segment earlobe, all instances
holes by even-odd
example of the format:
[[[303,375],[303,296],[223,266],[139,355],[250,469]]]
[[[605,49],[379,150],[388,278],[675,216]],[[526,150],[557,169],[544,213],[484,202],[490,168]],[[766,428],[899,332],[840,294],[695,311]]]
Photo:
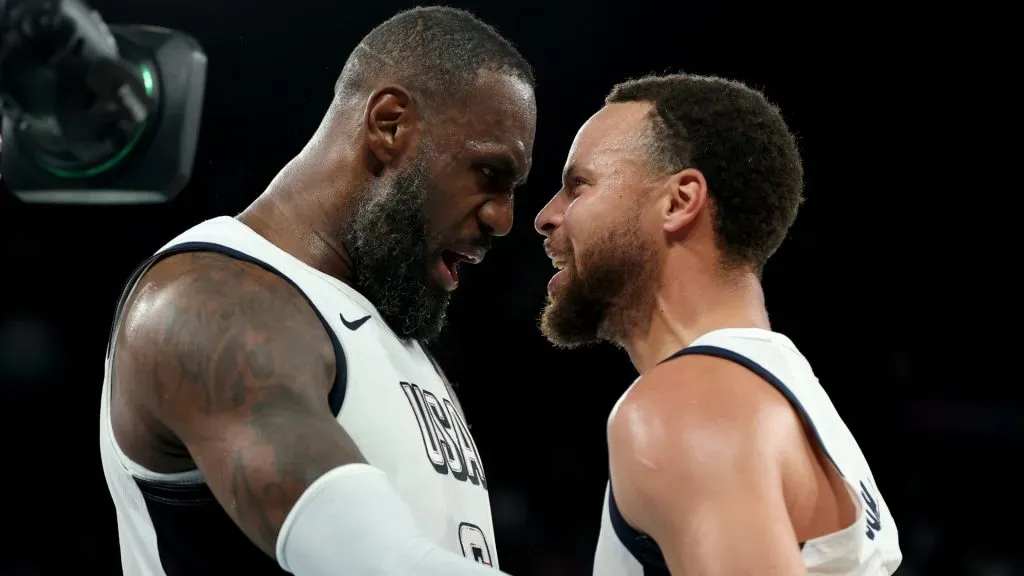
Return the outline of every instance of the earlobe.
[[[690,223],[694,222],[707,203],[707,184],[702,173],[692,168],[688,168],[672,176],[667,184],[667,198],[663,215],[663,227],[666,232],[677,232],[687,227]]]
[[[415,145],[417,135],[419,130],[419,117],[413,97],[403,86],[394,85],[384,87],[373,92],[367,101],[364,117],[364,129],[368,148],[377,165],[382,167],[399,163]]]

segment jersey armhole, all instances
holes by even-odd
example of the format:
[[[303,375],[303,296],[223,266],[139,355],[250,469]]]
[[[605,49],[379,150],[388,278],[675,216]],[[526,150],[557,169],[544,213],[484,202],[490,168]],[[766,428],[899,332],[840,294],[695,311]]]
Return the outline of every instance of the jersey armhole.
[[[114,342],[125,304],[144,274],[154,265],[165,258],[178,254],[200,252],[212,252],[255,265],[285,280],[298,291],[307,302],[321,322],[329,337],[335,354],[336,368],[335,379],[326,399],[332,414],[336,419],[341,410],[346,393],[348,372],[346,356],[339,338],[307,294],[290,278],[268,263],[242,252],[220,244],[204,242],[187,242],[173,246],[150,257],[136,268],[123,291],[115,312],[107,352],[108,369],[112,369]],[[175,500],[174,496],[191,496],[190,491],[184,490],[185,486],[203,483],[202,473],[197,469],[174,473],[160,473],[152,472],[131,460],[120,448],[113,433],[112,421],[108,414],[107,421],[109,440],[115,455],[123,469],[142,486],[158,492],[163,500]],[[103,399],[109,412],[109,391]]]
[[[716,357],[734,362],[752,371],[779,391],[796,411],[801,420],[813,434],[814,440],[839,474],[845,484],[849,484],[841,469],[830,454],[821,437],[815,424],[801,403],[787,386],[775,375],[758,363],[743,355],[728,349],[707,345],[699,345],[685,348],[662,361],[661,364],[686,355],[703,355]],[[609,481],[608,502],[609,516],[613,529],[622,544],[644,568],[646,574],[668,574],[664,557],[660,548],[652,538],[629,525],[622,516],[616,505],[612,486]],[[799,542],[799,546],[802,551],[807,542]]]

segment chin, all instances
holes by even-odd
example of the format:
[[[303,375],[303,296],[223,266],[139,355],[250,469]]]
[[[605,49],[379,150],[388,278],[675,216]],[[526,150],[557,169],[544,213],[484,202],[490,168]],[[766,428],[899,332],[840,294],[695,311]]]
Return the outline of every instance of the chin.
[[[600,343],[599,330],[602,312],[599,306],[590,306],[573,298],[566,286],[550,295],[540,318],[540,331],[553,345],[563,348],[575,348]]]

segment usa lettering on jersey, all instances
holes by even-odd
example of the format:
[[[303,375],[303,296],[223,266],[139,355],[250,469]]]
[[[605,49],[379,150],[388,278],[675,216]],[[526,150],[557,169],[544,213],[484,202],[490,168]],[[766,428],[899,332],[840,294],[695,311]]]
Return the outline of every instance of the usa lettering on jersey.
[[[865,504],[866,528],[866,535],[868,539],[874,540],[876,533],[881,530],[881,515],[877,501],[874,497],[872,492],[862,480],[860,483],[861,497]]]
[[[451,474],[456,480],[469,482],[487,489],[486,480],[476,447],[466,425],[450,400],[446,398],[439,398],[434,394],[410,382],[399,382],[409,403],[420,430],[427,458],[437,473],[444,475]]]

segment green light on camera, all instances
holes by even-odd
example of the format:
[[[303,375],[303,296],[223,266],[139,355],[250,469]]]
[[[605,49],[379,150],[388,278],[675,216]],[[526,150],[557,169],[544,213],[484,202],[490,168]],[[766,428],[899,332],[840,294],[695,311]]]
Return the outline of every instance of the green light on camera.
[[[70,179],[87,178],[99,175],[115,167],[128,156],[137,145],[143,134],[148,123],[148,119],[136,127],[130,139],[120,151],[107,161],[97,166],[91,168],[78,170],[68,170],[46,165],[37,159],[37,163],[46,171],[57,177]],[[152,69],[147,64],[140,64],[140,72],[147,97],[152,97],[155,89],[155,81]]]

